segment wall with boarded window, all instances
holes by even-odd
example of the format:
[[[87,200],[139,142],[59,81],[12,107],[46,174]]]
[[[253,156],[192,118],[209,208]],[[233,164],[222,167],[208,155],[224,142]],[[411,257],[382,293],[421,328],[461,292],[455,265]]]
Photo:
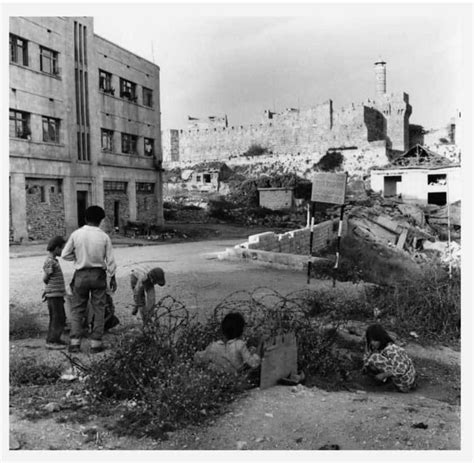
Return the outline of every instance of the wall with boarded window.
[[[123,191],[118,191],[108,190],[104,189],[104,208],[107,219],[109,224],[113,227],[115,227],[115,216],[116,208],[115,204],[118,200],[119,203],[118,212],[118,226],[121,232],[129,219],[130,221],[129,208],[129,199],[127,193]]]
[[[28,235],[30,240],[47,240],[56,235],[61,235],[65,236],[66,232],[65,226],[64,199],[62,189],[62,181],[57,179],[26,178],[26,183],[25,187],[26,193],[26,211]]]

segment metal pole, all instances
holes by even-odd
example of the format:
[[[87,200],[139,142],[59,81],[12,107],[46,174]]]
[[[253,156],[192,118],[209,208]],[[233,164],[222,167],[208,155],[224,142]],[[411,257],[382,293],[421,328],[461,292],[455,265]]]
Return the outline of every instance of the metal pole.
[[[311,258],[312,258],[313,246],[314,224],[315,204],[316,203],[312,202],[311,203],[311,213],[310,228],[310,232],[309,253],[308,261],[307,278],[307,284],[310,284],[311,267],[312,263]]]
[[[336,260],[334,268],[334,270],[337,270],[339,265],[340,253],[340,243],[342,234],[343,218],[344,211],[345,205],[341,205],[339,222],[338,233],[336,252]],[[335,273],[333,276],[333,287],[335,287],[336,280],[335,279]]]
[[[448,175],[446,176],[447,196],[447,212],[448,234],[448,248],[449,270],[449,279],[453,278],[452,277],[452,257],[451,242],[450,221],[450,205],[449,190],[449,186]]]

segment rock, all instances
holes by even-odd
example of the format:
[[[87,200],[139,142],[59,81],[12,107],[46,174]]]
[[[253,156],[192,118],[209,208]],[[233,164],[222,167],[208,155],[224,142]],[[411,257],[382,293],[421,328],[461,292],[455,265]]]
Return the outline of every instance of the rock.
[[[50,413],[56,412],[61,410],[61,407],[59,403],[55,402],[50,402],[44,406],[44,410]]]
[[[265,416],[271,418],[273,418],[274,417],[272,413],[265,413]]]
[[[18,439],[11,433],[10,432],[9,439],[9,449],[12,450],[17,450],[21,449],[21,445]]]
[[[245,441],[237,441],[237,446],[236,444],[237,450],[245,450],[247,447],[247,442]]]
[[[260,443],[264,441],[266,439],[263,437],[259,437],[254,440],[258,443]]]

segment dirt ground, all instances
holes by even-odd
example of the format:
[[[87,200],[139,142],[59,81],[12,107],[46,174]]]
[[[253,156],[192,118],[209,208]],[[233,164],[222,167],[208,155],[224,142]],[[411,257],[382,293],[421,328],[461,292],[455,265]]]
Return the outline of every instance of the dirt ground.
[[[63,381],[51,386],[10,388],[10,448],[22,450],[95,450],[99,449],[136,450],[240,450],[315,450],[333,445],[343,450],[369,450],[460,449],[460,355],[456,350],[445,346],[422,346],[411,340],[402,340],[409,353],[413,356],[420,380],[418,390],[408,394],[400,394],[388,386],[378,387],[356,370],[350,372],[346,387],[336,391],[323,378],[294,387],[279,386],[265,390],[251,390],[229,406],[225,415],[208,419],[205,425],[168,433],[166,441],[156,441],[150,438],[137,439],[117,436],[106,428],[111,419],[89,408],[86,400],[79,393],[80,381]],[[226,240],[216,234],[214,240],[130,247],[128,242],[116,247],[118,289],[113,298],[121,324],[106,335],[105,342],[110,345],[123,332],[138,326],[139,321],[130,314],[131,297],[128,279],[130,266],[137,262],[153,262],[165,269],[168,284],[162,289],[162,295],[169,294],[204,315],[230,293],[264,287],[286,294],[298,290],[333,286],[330,281],[314,281],[308,286],[305,276],[298,272],[272,269],[245,262],[226,262],[217,260],[215,253],[244,240],[248,233],[240,231]],[[43,244],[10,249],[10,299],[40,315],[41,324],[46,328],[47,314],[41,302],[41,268],[44,259]],[[10,341],[10,361],[29,356],[41,362],[61,363],[66,369],[69,363],[61,353],[45,350],[43,338]],[[349,295],[360,288],[348,283],[337,283],[336,289]],[[364,327],[357,327],[358,335],[346,333],[356,351]],[[72,265],[62,262],[66,280],[72,275]],[[119,403],[117,413],[133,404]],[[87,341],[82,358],[87,362]],[[43,412],[46,405],[52,410],[47,413]]]

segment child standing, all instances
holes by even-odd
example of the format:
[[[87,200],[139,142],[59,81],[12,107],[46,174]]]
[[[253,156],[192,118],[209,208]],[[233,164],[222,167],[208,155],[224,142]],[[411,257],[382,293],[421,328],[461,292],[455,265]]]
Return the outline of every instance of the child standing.
[[[46,343],[47,349],[65,349],[66,343],[60,339],[65,326],[64,296],[66,292],[63,273],[57,258],[61,253],[65,243],[65,239],[61,236],[55,236],[48,242],[47,249],[49,254],[44,263],[43,268],[43,282],[45,283],[44,296],[47,302],[49,314],[49,325]]]
[[[382,326],[378,324],[373,324],[368,327],[366,333],[366,351],[364,357],[364,371],[372,375],[379,381],[385,382],[389,377],[400,392],[407,392],[416,387],[416,373],[412,361],[403,348],[396,345],[392,339]]]
[[[227,314],[221,322],[221,328],[224,339],[211,343],[204,351],[200,351],[195,354],[194,359],[197,364],[211,364],[221,370],[234,373],[240,373],[246,366],[255,369],[260,365],[261,359],[258,354],[249,350],[245,342],[241,338],[245,324],[245,320],[241,314],[237,312]]]

